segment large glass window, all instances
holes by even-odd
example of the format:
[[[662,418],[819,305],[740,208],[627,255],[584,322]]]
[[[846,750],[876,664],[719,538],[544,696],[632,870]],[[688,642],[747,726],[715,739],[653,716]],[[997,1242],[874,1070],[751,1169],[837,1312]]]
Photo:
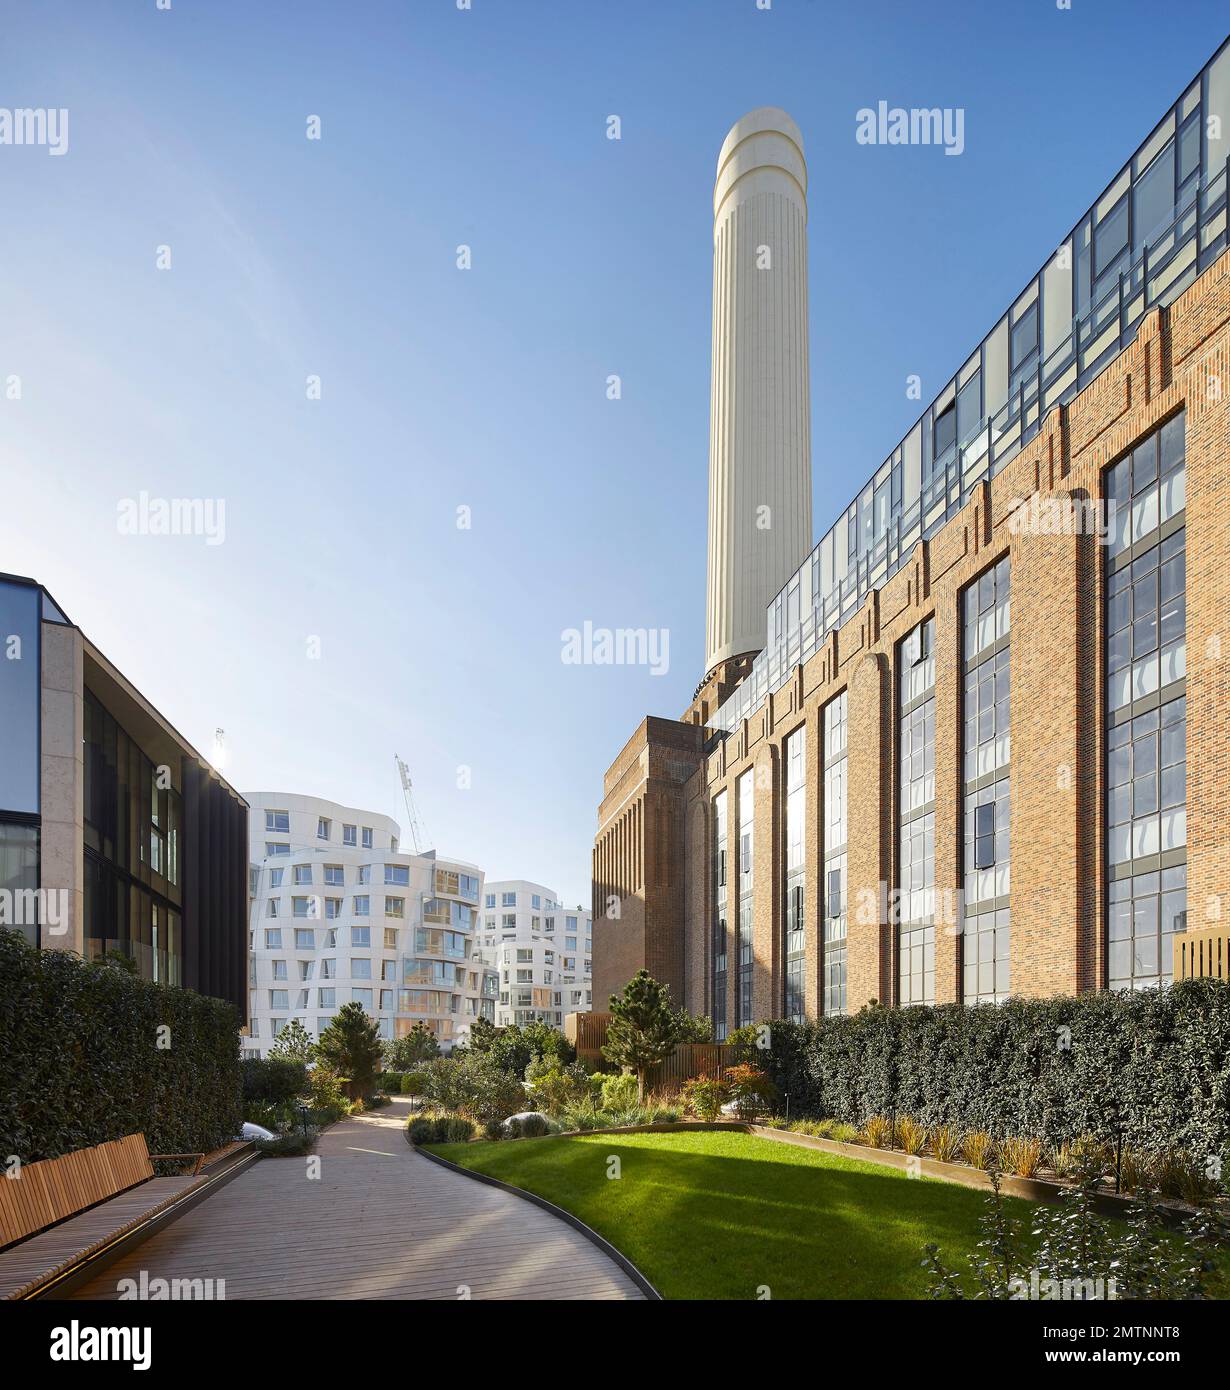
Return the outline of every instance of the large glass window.
[[[39,789],[40,637],[40,612],[41,592],[37,587],[0,581],[0,813],[9,812],[36,816],[40,809]]]
[[[738,922],[737,1027],[752,1023],[753,977],[754,846],[754,772],[749,769],[739,776],[737,787],[739,827],[737,852],[738,856]]]
[[[805,914],[804,905],[806,872],[805,861],[806,783],[806,728],[801,726],[787,738],[785,746],[785,884],[783,929],[785,970],[784,1016],[800,1023],[805,1017]]]
[[[964,674],[964,754],[962,991],[965,1002],[1006,999],[1010,988],[1010,691],[1010,563],[1007,555],[967,586],[962,595]]]
[[[726,997],[727,993],[728,948],[727,829],[727,795],[722,791],[713,800],[714,847],[713,862],[714,896],[712,978],[712,1002],[714,1037],[717,1042],[724,1041],[727,1029]]]
[[[847,904],[846,879],[847,809],[847,696],[845,691],[826,704],[823,715],[824,783],[823,873],[821,910],[823,926],[823,992],[822,1009],[824,1014],[845,1014],[847,1004]]]
[[[934,646],[935,622],[934,617],[916,627],[898,646],[899,750],[899,890],[897,908],[898,964],[898,992],[901,1005],[935,1002],[934,854],[935,778],[935,669]]]
[[[1115,511],[1107,565],[1107,740],[1108,978],[1111,988],[1151,988],[1172,978],[1172,937],[1186,928],[1186,777],[1185,516],[1184,415],[1179,414],[1149,436],[1107,472],[1106,494]]]
[[[173,984],[182,984],[182,938],[179,845],[183,810],[179,793],[170,785],[169,768],[155,766],[87,687],[83,703],[84,936],[86,957],[95,959],[114,949],[134,960],[142,977]]]

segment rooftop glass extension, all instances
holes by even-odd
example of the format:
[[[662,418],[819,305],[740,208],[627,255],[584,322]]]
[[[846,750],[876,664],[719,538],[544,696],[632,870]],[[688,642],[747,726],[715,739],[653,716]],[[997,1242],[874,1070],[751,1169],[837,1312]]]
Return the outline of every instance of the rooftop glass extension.
[[[1174,301],[1227,245],[1227,186],[1230,179],[1230,44],[1227,40],[880,468],[768,607],[766,643],[749,674],[711,719],[712,727],[729,733],[819,648],[828,633],[854,615],[868,594],[901,568],[921,539],[932,536],[965,505],[976,485],[997,473],[1038,431],[1046,413],[1081,390],[1131,342],[1147,309]]]

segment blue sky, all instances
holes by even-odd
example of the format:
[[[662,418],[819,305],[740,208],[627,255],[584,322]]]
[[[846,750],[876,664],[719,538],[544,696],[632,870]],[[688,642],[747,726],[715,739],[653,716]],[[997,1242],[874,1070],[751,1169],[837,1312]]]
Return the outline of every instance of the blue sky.
[[[1226,34],[1225,3],[1186,0],[1179,12],[1127,0],[945,4],[756,0],[500,0],[339,3],[45,3],[4,6],[0,107],[67,107],[69,153],[0,146],[0,383],[20,375],[21,400],[0,399],[0,569],[36,575],[111,659],[207,754],[222,726],[234,785],[315,793],[403,818],[393,754],[407,759],[431,840],[496,877],[531,877],[588,902],[589,855],[604,770],[644,713],[679,715],[703,672],[712,184],[716,154],[729,125],[755,105],[782,105],[803,129],[809,168],[814,526],[822,534],[919,413],[904,380],[920,373],[926,400],[942,386]],[[877,103],[965,108],[965,153],[857,145],[854,113]],[[670,629],[670,672],[563,664],[560,633],[584,623]],[[225,499],[226,541],[117,533],[117,503],[140,494]],[[472,246],[473,269],[456,269],[458,244]],[[606,399],[609,374],[622,377],[622,400]],[[308,116],[321,117],[322,139],[305,139]],[[608,115],[620,115],[622,139],[606,139]],[[321,399],[306,399],[307,375],[320,375]]]

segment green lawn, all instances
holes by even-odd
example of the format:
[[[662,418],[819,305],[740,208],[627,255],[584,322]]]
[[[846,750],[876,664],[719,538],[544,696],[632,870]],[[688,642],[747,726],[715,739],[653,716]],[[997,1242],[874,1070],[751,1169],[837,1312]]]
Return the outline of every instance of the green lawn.
[[[540,1195],[575,1214],[632,1260],[667,1299],[755,1299],[766,1284],[773,1299],[894,1299],[926,1297],[927,1277],[920,1264],[923,1245],[935,1241],[947,1265],[961,1268],[978,1238],[976,1222],[984,1207],[983,1193],[940,1181],[908,1178],[896,1169],[734,1132],[692,1132],[601,1135],[433,1146],[440,1155]],[[608,1179],[608,1157],[620,1158],[621,1177]],[[1032,1204],[1009,1198],[1014,1214]]]

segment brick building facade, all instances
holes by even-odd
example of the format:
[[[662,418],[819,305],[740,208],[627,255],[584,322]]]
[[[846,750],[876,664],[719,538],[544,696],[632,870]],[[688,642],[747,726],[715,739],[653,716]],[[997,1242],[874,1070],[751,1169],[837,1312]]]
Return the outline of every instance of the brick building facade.
[[[643,964],[694,1011],[714,1016],[719,1037],[742,1022],[855,1010],[867,1003],[954,1002],[1152,985],[1169,979],[1174,935],[1217,930],[1230,856],[1230,740],[1223,721],[1230,688],[1223,634],[1230,607],[1230,257],[1226,253],[1226,149],[1209,139],[1210,113],[1230,92],[1230,48],[1223,48],[1077,228],[1003,322],[1006,404],[992,399],[994,332],[880,471],[894,519],[865,525],[860,501],[834,531],[844,576],[822,593],[821,546],[802,565],[785,627],[771,604],[767,648],[710,673],[680,721],[646,719],[608,773],[594,856],[594,978],[596,1007]],[[1116,276],[1098,273],[1117,206],[1135,211],[1163,159],[1174,199],[1161,237],[1128,232]],[[799,586],[816,604],[806,643],[796,642]],[[960,431],[956,406],[971,385],[978,432]],[[1016,368],[1032,305],[1036,368]],[[1070,303],[1072,325],[1055,336],[1056,306]],[[956,483],[942,480],[955,455]]]

